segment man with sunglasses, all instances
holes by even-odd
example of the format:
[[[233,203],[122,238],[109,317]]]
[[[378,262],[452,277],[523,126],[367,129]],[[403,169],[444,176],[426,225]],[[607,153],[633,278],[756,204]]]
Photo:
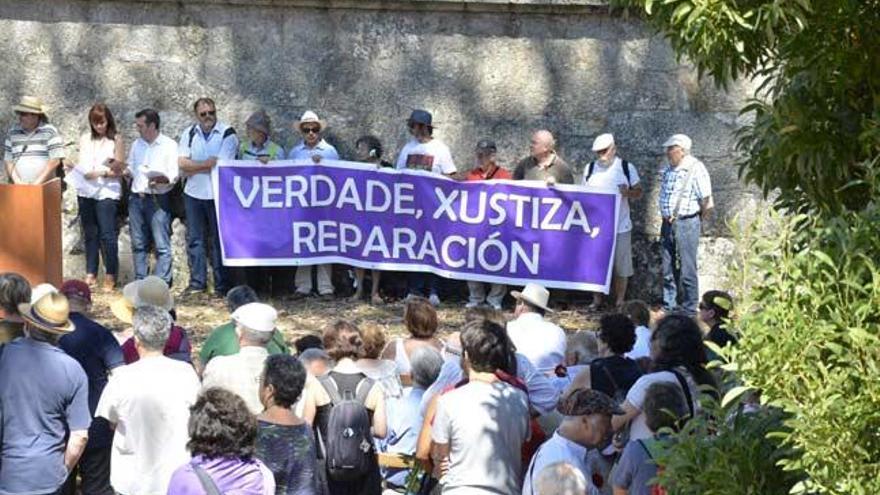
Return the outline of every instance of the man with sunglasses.
[[[453,161],[449,147],[440,140],[433,137],[433,127],[432,114],[425,110],[417,109],[412,111],[407,124],[412,139],[404,146],[399,155],[396,165],[397,169],[413,169],[427,171],[435,174],[453,177],[457,175],[457,169]],[[436,306],[440,304],[439,294],[440,278],[430,273],[409,273],[408,280],[408,298],[416,296],[427,296],[432,305]],[[427,287],[429,295],[424,292]]]
[[[291,149],[287,159],[294,160],[310,160],[316,164],[324,160],[338,160],[339,156],[335,147],[325,141],[321,136],[326,124],[312,111],[306,111],[294,127],[302,134],[302,141]],[[332,299],[334,292],[334,287],[332,283],[332,264],[297,266],[295,279],[296,289],[293,299],[301,299],[311,296],[315,289],[322,300]],[[312,282],[312,273],[317,269],[317,289]]]
[[[197,123],[185,128],[180,137],[178,145],[179,167],[182,176],[187,177],[184,193],[187,233],[187,247],[190,273],[189,292],[204,292],[207,286],[207,264],[206,245],[208,240],[213,241],[210,252],[214,281],[214,294],[222,297],[228,288],[227,279],[222,260],[211,176],[212,171],[220,159],[233,160],[240,144],[234,129],[227,124],[218,122],[215,103],[212,99],[203,97],[196,100],[193,107]]]

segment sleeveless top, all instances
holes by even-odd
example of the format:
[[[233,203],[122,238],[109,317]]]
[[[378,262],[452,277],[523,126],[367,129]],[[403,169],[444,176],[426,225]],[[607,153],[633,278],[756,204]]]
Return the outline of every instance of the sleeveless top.
[[[642,370],[634,360],[621,356],[615,355],[593,360],[590,366],[590,372],[591,388],[602,392],[615,399],[623,399],[631,387],[642,375]]]

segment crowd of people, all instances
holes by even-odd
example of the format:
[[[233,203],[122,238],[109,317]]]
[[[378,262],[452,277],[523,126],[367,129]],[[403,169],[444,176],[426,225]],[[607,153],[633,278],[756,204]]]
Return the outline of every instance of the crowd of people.
[[[657,455],[670,445],[670,434],[701,412],[701,395],[719,395],[718,377],[708,368],[707,339],[722,347],[737,341],[728,327],[734,302],[724,291],[705,292],[696,318],[683,313],[653,314],[643,301],[626,301],[623,312],[605,314],[596,331],[565,332],[552,322],[549,290],[534,283],[510,294],[518,302],[512,317],[485,305],[467,309],[464,324],[453,333],[440,335],[438,314],[428,299],[416,296],[406,303],[403,316],[407,335],[392,339],[371,322],[333,321],[321,335],[304,335],[289,345],[278,328],[279,312],[248,286],[235,286],[227,294],[229,321],[212,331],[195,359],[184,322],[177,322],[174,297],[163,279],[154,275],[128,284],[110,309],[120,323],[111,330],[92,319],[92,290],[84,280],[68,280],[59,288],[44,284],[33,287],[18,273],[1,273],[0,288],[0,494],[75,494],[78,487],[82,494],[345,494],[430,493],[554,495],[565,494],[651,494],[656,487]]]
[[[103,287],[113,289],[119,280],[117,212],[126,205],[136,280],[152,274],[172,285],[172,225],[176,200],[183,202],[189,275],[187,292],[205,292],[209,286],[208,263],[215,295],[223,296],[237,282],[280,293],[292,290],[295,300],[308,297],[333,298],[338,291],[333,282],[332,265],[235,269],[222,266],[211,172],[220,160],[243,159],[265,163],[285,159],[321,161],[341,159],[335,147],[323,138],[328,125],[313,111],[306,111],[292,127],[301,138],[287,150],[270,139],[272,128],[268,114],[260,109],[244,122],[246,133],[240,137],[231,125],[219,119],[217,106],[211,98],[199,98],[192,106],[194,122],[182,129],[176,141],[162,132],[159,111],[149,108],[136,112],[134,121],[139,137],[127,146],[108,105],[97,103],[87,113],[88,128],[79,141],[78,158],[69,159],[58,130],[50,124],[45,107],[37,97],[24,97],[14,108],[19,120],[7,133],[4,159],[7,178],[14,184],[39,184],[66,170],[68,182],[76,188],[86,256],[86,283],[94,287],[98,282],[100,261],[104,263]],[[621,196],[613,266],[612,307],[625,302],[628,279],[633,275],[630,202],[641,199],[643,191],[636,166],[620,157],[612,133],[598,135],[591,146],[595,157],[578,176],[556,150],[556,140],[549,130],[537,130],[531,137],[528,155],[509,169],[498,163],[496,143],[489,138],[476,141],[472,167],[465,171],[455,165],[450,148],[434,135],[433,115],[422,109],[412,111],[406,123],[411,138],[400,151],[394,164],[385,160],[385,148],[377,137],[365,134],[355,142],[356,155],[346,158],[387,167],[419,169],[460,180],[513,180],[542,181],[548,185],[575,184],[618,190]],[[684,134],[672,135],[664,143],[667,160],[659,174],[664,308],[696,314],[698,300],[697,251],[702,223],[713,209],[711,182],[705,166],[691,154],[692,140]],[[436,306],[442,295],[440,277],[418,271],[407,275],[407,296],[423,296]],[[469,282],[468,308],[486,305],[499,310],[507,291],[504,285]],[[370,302],[382,303],[379,288],[381,273],[371,270]],[[355,271],[355,300],[365,296],[366,270]],[[590,309],[599,309],[603,304],[603,295],[596,292]]]

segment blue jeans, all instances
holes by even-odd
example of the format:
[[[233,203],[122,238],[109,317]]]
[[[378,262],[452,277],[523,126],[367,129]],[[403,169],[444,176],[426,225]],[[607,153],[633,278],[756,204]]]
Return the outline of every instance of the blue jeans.
[[[132,249],[134,260],[135,278],[139,280],[149,275],[149,256],[151,244],[155,247],[157,260],[152,274],[162,278],[170,287],[172,284],[172,262],[171,231],[172,216],[170,205],[170,199],[167,194],[152,195],[148,193],[142,197],[138,194],[131,194],[129,198],[129,219]]]
[[[699,295],[697,260],[698,247],[701,230],[701,220],[699,215],[691,218],[679,219],[672,223],[664,221],[661,228],[661,253],[663,276],[663,301],[665,310],[670,311],[680,309],[689,314],[696,314]]]
[[[207,286],[207,260],[206,247],[209,240],[211,241],[210,255],[214,281],[214,291],[224,295],[227,289],[225,271],[223,267],[214,201],[197,199],[184,194],[186,217],[186,224],[187,250],[190,272],[189,289],[204,290]]]
[[[86,257],[86,269],[88,274],[94,275],[98,274],[99,258],[99,247],[100,249],[100,257],[103,258],[106,274],[115,277],[118,273],[118,236],[116,220],[116,216],[119,200],[105,199],[100,200],[81,197],[77,197],[80,219],[84,235],[84,245]]]

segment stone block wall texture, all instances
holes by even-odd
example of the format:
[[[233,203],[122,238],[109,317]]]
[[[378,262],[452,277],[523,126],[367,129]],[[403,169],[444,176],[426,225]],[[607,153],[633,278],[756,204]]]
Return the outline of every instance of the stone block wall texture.
[[[295,141],[291,125],[305,109],[313,109],[329,123],[327,139],[338,147],[343,158],[352,158],[354,139],[367,132],[380,136],[391,159],[408,139],[404,122],[412,108],[424,107],[434,112],[437,136],[449,144],[459,169],[472,167],[474,143],[483,137],[497,140],[501,162],[508,167],[527,154],[530,132],[544,127],[557,135],[560,154],[581,171],[589,160],[592,139],[601,132],[614,132],[621,155],[637,166],[647,193],[634,206],[636,274],[630,295],[659,300],[658,172],[663,155],[662,142],[670,133],[685,132],[694,139],[694,154],[705,162],[711,174],[718,208],[716,218],[706,226],[700,254],[702,290],[722,286],[721,274],[732,248],[726,223],[737,214],[755,212],[761,205],[759,196],[739,182],[734,164],[733,134],[739,125],[738,111],[751,88],[741,85],[726,93],[699,79],[691,66],[677,61],[668,44],[636,18],[609,11],[600,1],[468,0],[357,1],[317,0],[96,1],[8,0],[0,3],[0,65],[0,129],[6,130],[15,118],[11,108],[22,94],[40,95],[50,109],[50,119],[72,144],[87,130],[86,110],[96,101],[109,103],[129,144],[137,136],[132,121],[137,110],[152,106],[160,111],[163,132],[175,137],[192,121],[191,104],[202,95],[216,99],[220,118],[243,131],[245,118],[253,111],[264,107],[273,119],[273,138],[287,148]],[[83,256],[77,253],[76,199],[69,190],[66,196],[65,275],[83,276]],[[176,284],[186,283],[183,226],[175,226]],[[131,276],[131,256],[126,232],[120,242],[124,278]],[[76,158],[75,143],[68,150]]]

